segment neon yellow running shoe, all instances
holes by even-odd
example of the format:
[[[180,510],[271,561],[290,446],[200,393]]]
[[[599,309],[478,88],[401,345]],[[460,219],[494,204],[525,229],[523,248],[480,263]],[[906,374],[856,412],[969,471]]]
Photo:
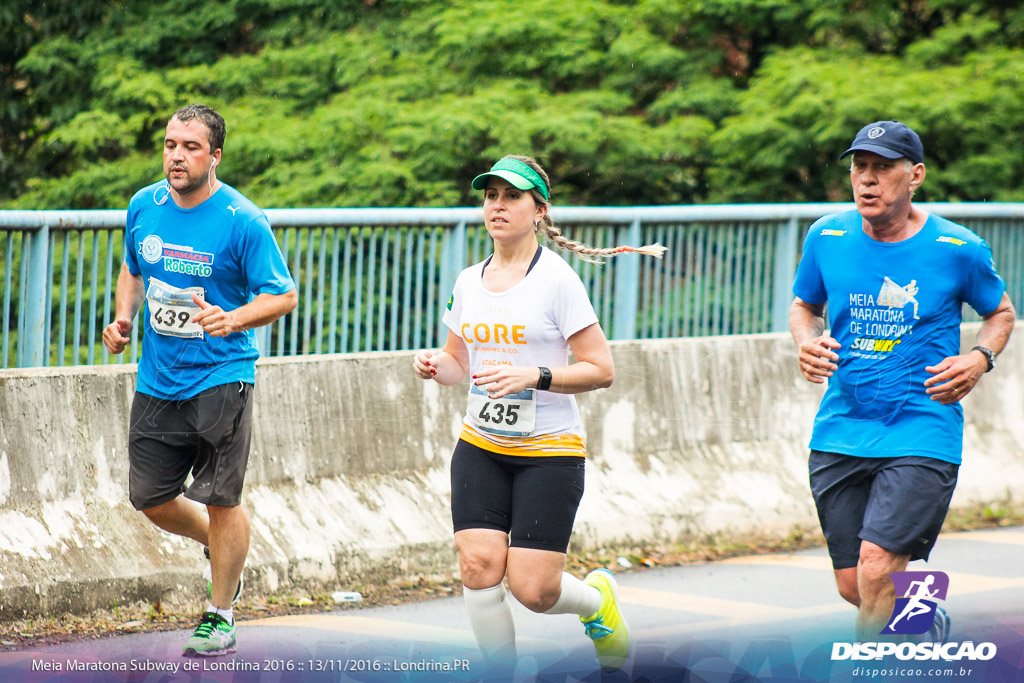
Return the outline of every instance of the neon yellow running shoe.
[[[602,599],[600,609],[589,617],[580,617],[588,636],[594,641],[598,662],[605,671],[615,671],[622,667],[629,655],[630,643],[628,626],[617,605],[617,584],[611,572],[605,569],[597,569],[588,574],[583,582],[596,588],[601,593]]]

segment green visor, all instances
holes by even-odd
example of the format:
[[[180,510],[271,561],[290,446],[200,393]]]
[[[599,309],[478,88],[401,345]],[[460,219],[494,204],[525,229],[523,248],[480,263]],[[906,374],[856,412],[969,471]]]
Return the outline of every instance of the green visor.
[[[530,166],[518,160],[506,158],[495,163],[489,171],[474,178],[472,182],[473,189],[480,190],[485,189],[488,176],[494,176],[505,180],[518,189],[522,190],[537,189],[546,201],[548,201],[548,188],[542,177]]]

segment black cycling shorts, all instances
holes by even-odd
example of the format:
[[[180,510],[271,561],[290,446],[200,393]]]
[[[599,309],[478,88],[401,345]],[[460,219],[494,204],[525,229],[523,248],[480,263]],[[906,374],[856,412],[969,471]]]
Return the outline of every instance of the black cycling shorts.
[[[237,382],[208,388],[192,398],[181,400],[168,400],[137,392],[131,408],[129,438],[129,498],[136,510],[145,510],[168,502],[183,493],[190,499],[208,505],[231,507],[240,504],[249,453],[251,434],[253,385]],[[187,487],[183,487],[190,472],[194,481]]]
[[[510,546],[566,553],[576,513],[584,490],[585,458],[574,456],[529,457],[504,455],[485,450],[460,439],[453,453],[451,467],[452,497],[452,514],[454,531],[476,528],[493,529],[510,533]]]
[[[898,554],[911,556],[911,560],[927,559],[943,524],[957,480],[958,465],[929,457],[911,456],[880,458],[852,456],[811,450],[809,461],[810,483],[822,528],[835,569],[857,567],[862,539]]]

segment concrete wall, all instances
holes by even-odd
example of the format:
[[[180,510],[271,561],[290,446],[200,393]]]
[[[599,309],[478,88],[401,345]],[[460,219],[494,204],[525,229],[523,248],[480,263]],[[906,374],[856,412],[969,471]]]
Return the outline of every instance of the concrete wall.
[[[447,388],[413,377],[409,352],[305,357],[261,362],[257,380],[254,439],[244,500],[253,520],[253,539],[246,574],[248,590],[263,593],[329,592],[367,582],[454,572],[456,566],[450,531],[448,460],[462,421],[465,386]],[[617,375],[612,388],[579,396],[589,436],[586,493],[578,515],[573,544],[578,549],[634,539],[687,540],[714,533],[740,538],[787,533],[795,527],[817,528],[806,475],[806,445],[821,389],[800,378],[791,341],[785,334],[613,343]],[[135,366],[0,371],[0,619],[110,607],[142,600],[187,603],[203,595],[203,557],[196,544],[158,531],[127,503],[127,432]],[[1012,344],[966,402],[965,463],[953,505],[1019,499],[1024,481],[1023,352]],[[966,326],[965,341],[970,342],[977,326]]]

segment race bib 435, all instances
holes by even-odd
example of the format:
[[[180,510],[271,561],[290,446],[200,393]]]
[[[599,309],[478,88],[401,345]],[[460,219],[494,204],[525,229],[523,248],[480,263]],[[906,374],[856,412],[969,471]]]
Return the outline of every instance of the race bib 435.
[[[497,399],[489,399],[487,391],[475,385],[471,385],[468,403],[468,416],[475,427],[480,430],[502,436],[524,437],[532,435],[535,429],[536,419],[536,410],[535,389],[529,389]]]

